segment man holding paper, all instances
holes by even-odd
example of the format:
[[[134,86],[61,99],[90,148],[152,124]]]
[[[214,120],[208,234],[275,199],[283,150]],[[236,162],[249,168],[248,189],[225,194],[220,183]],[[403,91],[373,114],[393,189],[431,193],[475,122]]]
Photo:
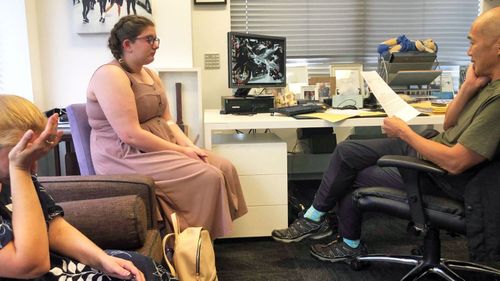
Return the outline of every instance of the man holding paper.
[[[283,242],[297,242],[306,238],[317,239],[333,234],[325,213],[337,206],[337,213],[339,217],[339,238],[329,243],[312,245],[310,251],[313,256],[321,260],[334,262],[339,261],[347,261],[356,256],[367,253],[367,248],[361,241],[361,214],[354,206],[350,195],[356,188],[370,186],[382,186],[400,189],[405,189],[400,173],[394,168],[381,168],[376,165],[377,160],[383,155],[401,155],[416,156],[429,160],[449,172],[449,176],[443,176],[441,190],[451,197],[463,200],[463,188],[474,173],[475,168],[478,164],[495,158],[499,153],[500,125],[500,54],[500,6],[485,12],[474,21],[469,32],[470,47],[467,53],[471,58],[472,63],[469,67],[466,79],[455,99],[449,106],[445,116],[444,131],[432,138],[415,133],[405,122],[414,117],[408,111],[391,114],[382,101],[377,97],[390,117],[386,118],[382,127],[389,138],[365,140],[350,140],[340,143],[334,151],[328,168],[324,173],[323,178],[312,205],[302,217],[293,222],[287,229],[275,230],[271,233],[275,240]],[[369,73],[365,78],[374,92],[370,77]]]

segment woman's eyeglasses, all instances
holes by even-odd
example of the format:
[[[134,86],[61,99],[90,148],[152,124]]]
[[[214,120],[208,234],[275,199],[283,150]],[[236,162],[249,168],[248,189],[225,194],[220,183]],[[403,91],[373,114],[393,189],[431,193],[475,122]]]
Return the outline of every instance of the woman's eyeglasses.
[[[141,39],[145,40],[148,44],[153,45],[154,45],[155,41],[159,46],[160,42],[160,38],[154,36],[148,35],[149,36],[137,37],[134,39],[138,40],[136,39]]]

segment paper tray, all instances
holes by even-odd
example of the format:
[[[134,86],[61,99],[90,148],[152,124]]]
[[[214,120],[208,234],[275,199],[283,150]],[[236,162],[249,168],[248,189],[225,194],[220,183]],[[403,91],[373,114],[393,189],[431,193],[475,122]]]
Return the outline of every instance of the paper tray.
[[[439,76],[443,72],[440,70],[421,70],[419,71],[398,71],[391,79],[388,84],[390,86],[400,86],[421,85],[428,85]]]

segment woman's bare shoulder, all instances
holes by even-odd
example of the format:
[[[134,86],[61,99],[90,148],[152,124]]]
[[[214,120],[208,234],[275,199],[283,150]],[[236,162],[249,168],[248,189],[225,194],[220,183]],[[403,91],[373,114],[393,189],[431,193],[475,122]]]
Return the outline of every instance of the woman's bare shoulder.
[[[89,83],[89,87],[93,87],[102,83],[108,84],[113,81],[116,81],[120,83],[123,81],[128,80],[128,77],[125,72],[120,66],[113,64],[106,64],[99,67],[93,74]]]
[[[96,76],[100,77],[102,76],[106,77],[118,75],[119,76],[126,76],[125,72],[124,71],[121,67],[117,65],[112,63],[107,63],[109,64],[100,65],[102,66],[98,67],[94,73],[92,78],[96,77]]]
[[[105,94],[109,92],[124,91],[123,87],[130,87],[130,83],[128,77],[122,68],[117,65],[111,64],[106,64],[99,67],[94,73],[92,77],[89,82],[87,92],[87,97],[93,100],[98,93]]]

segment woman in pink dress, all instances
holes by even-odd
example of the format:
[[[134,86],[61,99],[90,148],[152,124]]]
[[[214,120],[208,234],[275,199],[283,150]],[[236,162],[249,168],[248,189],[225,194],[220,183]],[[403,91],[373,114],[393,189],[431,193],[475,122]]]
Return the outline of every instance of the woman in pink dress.
[[[108,45],[115,59],[97,69],[90,81],[87,92],[87,111],[91,128],[91,153],[95,170],[99,174],[112,174],[135,173],[150,175],[155,181],[157,186],[156,194],[159,202],[160,210],[164,218],[169,219],[172,212],[177,212],[181,222],[181,227],[192,226],[202,226],[210,231],[212,238],[225,236],[231,232],[232,221],[247,212],[237,172],[230,162],[208,151],[203,150],[194,145],[179,128],[172,119],[169,109],[164,87],[157,74],[144,66],[152,62],[156,51],[160,44],[153,22],[143,16],[123,16],[112,30],[109,38]]]

